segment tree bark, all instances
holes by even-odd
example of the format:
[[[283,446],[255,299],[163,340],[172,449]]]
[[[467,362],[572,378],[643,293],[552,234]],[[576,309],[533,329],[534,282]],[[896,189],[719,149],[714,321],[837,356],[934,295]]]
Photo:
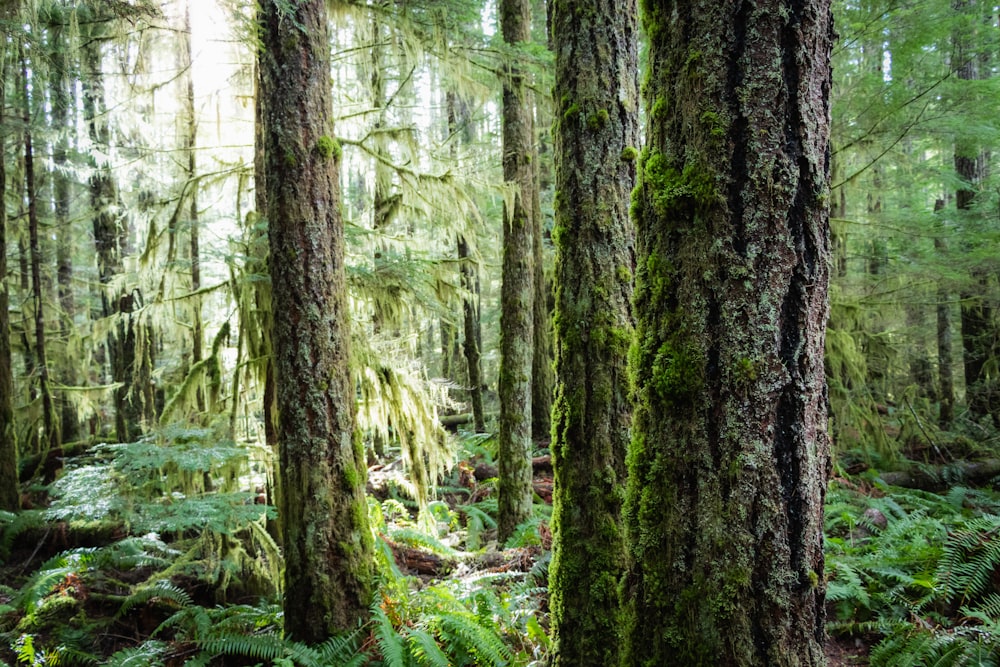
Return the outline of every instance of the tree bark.
[[[50,371],[47,358],[43,288],[41,270],[42,263],[34,163],[34,155],[31,118],[32,106],[28,73],[29,66],[21,44],[21,79],[23,99],[25,195],[28,211],[31,285],[32,297],[32,313],[34,320],[35,361],[37,365],[40,398],[42,403],[42,435],[37,451],[44,452],[59,445],[59,435],[56,423],[50,384]]]
[[[57,133],[52,146],[52,180],[56,245],[57,289],[60,308],[59,319],[59,340],[62,349],[55,366],[59,384],[70,386],[79,385],[79,360],[72,355],[70,341],[74,330],[75,302],[73,288],[73,227],[70,220],[71,198],[73,194],[73,182],[67,172],[69,141],[68,129],[73,126],[69,121],[71,108],[75,109],[76,96],[71,91],[62,26],[57,22],[48,27],[51,69],[50,76],[50,90],[52,125]],[[79,436],[79,424],[76,407],[64,393],[58,397],[61,439],[65,442],[75,441]]]
[[[939,405],[938,424],[941,429],[946,430],[950,429],[954,418],[954,406],[955,402],[954,385],[951,312],[951,295],[943,280],[938,280],[936,303],[938,391]],[[944,255],[948,249],[945,238],[935,237],[934,242],[935,252]],[[938,212],[944,209],[945,203],[943,198],[935,201],[934,211]]]
[[[0,137],[0,509],[10,511],[19,510],[20,500],[18,477],[18,445],[13,413],[14,397],[12,355],[10,336],[9,309],[9,293],[7,276],[6,213],[6,135]],[[8,43],[5,33],[0,38],[0,79],[6,80],[7,68],[6,48]],[[0,85],[0,127],[4,124],[5,98],[5,85]],[[6,10],[0,10],[0,18],[6,18]]]
[[[556,385],[551,448],[555,478],[553,500],[553,551],[549,582],[554,643],[553,666],[615,665],[618,659],[619,581],[624,571],[625,551],[621,514],[631,416],[627,363],[633,332],[631,305],[633,271],[635,264],[634,230],[629,219],[629,200],[634,183],[638,141],[637,8],[635,0],[573,0],[554,3],[551,19],[556,63],[555,99],[556,103],[555,147],[557,200],[553,238],[556,249]]]
[[[543,231],[543,221],[540,196],[541,192],[538,134],[535,128],[534,116],[532,116],[531,141],[531,156],[532,186],[530,195],[532,227],[533,285],[533,347],[532,370],[532,435],[534,440],[548,440],[551,435],[551,415],[555,379],[553,370],[552,323],[550,308],[550,287],[545,275]],[[539,106],[533,103],[534,111]]]
[[[824,664],[824,620],[823,497],[829,467],[824,352],[830,243],[828,214],[830,54],[833,32],[829,0],[737,2],[644,3],[644,23],[650,39],[646,137],[633,211],[637,229],[637,266],[635,284],[636,343],[630,360],[635,402],[625,513],[630,562],[624,582],[623,665],[803,666]]]
[[[372,596],[373,548],[364,495],[366,472],[363,447],[354,434],[355,397],[348,366],[350,340],[344,260],[344,236],[338,177],[339,147],[333,138],[328,18],[324,0],[266,1],[260,6],[261,47],[258,53],[269,230],[273,307],[282,315],[274,320],[274,350],[279,418],[278,434],[285,571],[284,609],[286,634],[298,640],[313,643],[354,628],[367,616]]]
[[[531,418],[533,343],[533,261],[530,195],[534,178],[531,167],[531,131],[530,110],[523,74],[512,57],[503,74],[503,168],[505,181],[513,190],[513,196],[504,204],[503,237],[499,397],[500,401],[498,537],[502,544],[513,534],[516,526],[529,518],[531,513]],[[505,43],[516,48],[530,40],[530,10],[528,0],[501,0],[499,7],[501,29]]]
[[[114,392],[116,437],[119,442],[132,442],[142,434],[144,424],[153,414],[152,388],[149,383],[152,367],[150,335],[139,327],[133,313],[142,303],[136,304],[136,293],[121,289],[111,290],[116,277],[124,272],[123,252],[127,242],[127,226],[124,216],[116,210],[119,204],[117,186],[108,164],[99,164],[91,157],[92,172],[89,179],[90,201],[98,275],[101,286],[102,318],[116,318],[106,340],[112,381],[121,384]],[[91,143],[106,150],[110,142],[110,133],[104,118],[105,107],[101,49],[99,39],[85,39],[83,58],[86,74],[82,82],[84,120],[87,125]]]

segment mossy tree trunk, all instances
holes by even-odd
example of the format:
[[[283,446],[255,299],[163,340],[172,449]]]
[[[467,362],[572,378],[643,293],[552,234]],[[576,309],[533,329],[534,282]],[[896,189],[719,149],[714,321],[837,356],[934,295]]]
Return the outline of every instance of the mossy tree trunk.
[[[532,211],[533,301],[532,414],[532,437],[536,440],[545,440],[550,437],[553,394],[555,379],[553,371],[552,316],[550,309],[550,283],[546,280],[543,218],[541,206],[541,184],[539,150],[540,134],[536,132],[535,115],[532,119],[532,141],[531,152],[532,184],[530,200]],[[541,105],[534,94],[533,112],[538,112]]]
[[[141,435],[144,421],[149,421],[153,414],[153,399],[150,381],[152,366],[152,341],[147,327],[141,327],[134,311],[142,305],[136,302],[137,293],[110,286],[117,284],[116,277],[124,272],[123,258],[128,238],[127,219],[118,211],[119,203],[117,187],[109,165],[98,163],[92,156],[89,183],[90,201],[98,276],[101,284],[101,317],[117,318],[105,341],[112,380],[121,385],[114,390],[116,436],[119,442],[132,442]],[[102,41],[97,34],[83,36],[84,69],[88,74],[82,82],[84,119],[92,144],[106,151],[110,143],[110,131],[106,121],[101,45]]]
[[[636,342],[630,360],[635,402],[625,514],[630,567],[624,582],[623,665],[806,666],[823,664],[824,617],[823,500],[829,462],[823,353],[828,304],[829,219],[828,213],[830,53],[833,31],[829,0],[766,0],[738,3],[699,2],[644,2],[644,22],[650,39],[647,137],[633,209],[637,230],[637,265],[635,285]]]
[[[953,365],[951,312],[952,308],[952,296],[945,280],[939,279],[936,291],[937,357],[939,409],[938,426],[945,431],[951,428],[954,417],[954,407],[955,401]],[[934,247],[936,252],[943,255],[947,252],[947,241],[942,237],[934,237]],[[944,210],[945,202],[942,198],[935,201],[935,213]]]
[[[553,239],[556,247],[556,394],[553,416],[552,458],[555,477],[553,500],[553,555],[550,571],[550,600],[554,641],[553,666],[604,666],[618,663],[619,585],[626,553],[621,517],[631,412],[627,371],[628,350],[634,333],[631,312],[632,277],[635,260],[634,233],[629,217],[629,198],[634,184],[638,137],[637,9],[635,0],[561,0],[552,6],[552,31],[556,61],[556,185],[558,193]]]
[[[6,132],[0,138],[0,278],[0,346],[0,510],[14,511],[19,508],[18,453],[13,407],[14,402],[13,373],[9,315],[9,296],[7,274],[7,257],[6,234],[7,223],[6,206]],[[0,33],[0,127],[5,127],[5,96],[7,68],[6,48],[8,43],[5,33]],[[0,19],[6,20],[6,10],[0,10]]]
[[[41,437],[37,451],[43,453],[60,444],[59,436],[51,390],[51,376],[47,354],[47,336],[44,304],[46,300],[42,278],[42,252],[38,203],[38,195],[35,178],[34,155],[32,124],[32,107],[31,80],[28,75],[30,67],[22,44],[20,44],[21,79],[24,131],[24,196],[27,203],[29,238],[31,286],[31,311],[34,327],[34,350],[37,367],[38,388],[42,407]]]
[[[75,301],[73,287],[73,244],[74,230],[70,218],[71,201],[73,196],[73,182],[68,172],[69,128],[76,125],[70,122],[70,109],[76,109],[75,82],[70,80],[66,53],[68,49],[62,25],[57,21],[47,26],[50,69],[49,81],[52,125],[56,132],[52,146],[53,168],[51,172],[53,208],[56,231],[56,260],[58,301],[60,306],[58,339],[59,351],[55,365],[59,385],[76,386],[80,383],[78,357],[73,354],[72,339],[74,332]],[[76,407],[63,392],[58,398],[61,437],[64,442],[74,442],[79,436],[79,424]]]
[[[530,517],[532,497],[531,445],[533,336],[533,261],[531,208],[530,195],[534,180],[531,162],[532,128],[531,111],[523,74],[513,56],[503,72],[503,117],[502,122],[504,179],[514,192],[504,205],[503,240],[499,397],[500,401],[498,536],[502,543],[512,536],[516,527]],[[528,0],[501,0],[499,7],[500,23],[504,41],[516,49],[530,40],[530,8]]]
[[[286,634],[300,641],[318,642],[335,633],[355,628],[367,616],[372,597],[373,549],[364,494],[366,473],[363,448],[354,434],[355,398],[348,367],[350,338],[344,260],[344,236],[338,177],[339,150],[331,126],[330,53],[327,9],[324,0],[267,0],[260,7],[261,44],[259,56],[267,210],[269,229],[273,308],[282,315],[275,318],[273,337],[279,417],[278,429],[282,527],[285,562],[284,614]]]

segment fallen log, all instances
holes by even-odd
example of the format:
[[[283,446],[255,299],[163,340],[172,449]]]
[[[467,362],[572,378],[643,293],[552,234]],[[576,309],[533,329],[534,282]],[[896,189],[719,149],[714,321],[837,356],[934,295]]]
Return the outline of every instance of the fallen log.
[[[456,565],[455,561],[421,549],[399,544],[387,538],[383,537],[393,554],[395,562],[400,569],[407,573],[431,576],[443,576],[452,571]]]
[[[532,458],[532,468],[534,474],[552,474],[553,470],[551,460],[551,456],[545,455]],[[498,466],[483,463],[475,465],[474,474],[477,481],[483,481],[498,476]]]
[[[952,487],[961,485],[984,486],[1000,475],[1000,459],[988,459],[981,461],[965,461],[941,465],[915,467],[909,470],[882,472],[879,476],[886,484],[908,488],[934,492],[944,491]]]

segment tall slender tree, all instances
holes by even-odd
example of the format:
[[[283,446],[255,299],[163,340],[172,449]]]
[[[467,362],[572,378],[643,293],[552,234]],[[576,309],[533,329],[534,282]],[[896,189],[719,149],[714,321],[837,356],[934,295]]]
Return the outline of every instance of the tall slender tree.
[[[277,386],[280,497],[285,565],[284,613],[286,633],[299,640],[316,643],[336,632],[353,628],[367,615],[371,599],[373,549],[364,494],[366,472],[363,448],[354,434],[355,398],[348,367],[350,341],[344,261],[344,232],[340,209],[339,146],[333,137],[328,18],[325,0],[266,0],[260,7],[259,93],[262,101],[263,140],[273,308],[282,315],[274,319],[274,350]]]
[[[531,160],[532,133],[531,110],[523,73],[515,58],[511,56],[503,74],[503,114],[502,123],[504,180],[514,192],[504,204],[503,227],[503,250],[499,395],[500,403],[498,532],[501,543],[512,535],[517,525],[528,519],[531,511],[532,491],[531,445],[533,336],[533,262],[531,204],[530,195],[534,181]],[[531,25],[529,0],[501,0],[499,7],[501,29],[505,43],[516,49],[529,42]]]
[[[800,666],[823,664],[824,613],[823,498],[829,462],[823,355],[826,318],[829,244],[828,212],[830,55],[833,31],[829,0],[767,0],[740,2],[643,2],[644,23],[650,42],[646,91],[648,147],[643,151],[633,212],[637,228],[637,265],[635,286],[636,340],[631,359],[635,404],[625,515],[630,567],[624,581],[625,611],[623,665]]]
[[[638,136],[637,6],[635,0],[559,0],[552,5],[552,29],[556,63],[555,98],[557,102],[555,131],[557,200],[554,239],[556,247],[556,398],[553,413],[553,555],[550,573],[554,665],[601,666],[617,664],[618,587],[625,556],[621,513],[631,412],[627,371],[628,350],[634,333],[631,312],[632,277],[634,262],[634,232],[629,219],[629,199],[635,179]]]
[[[13,511],[19,508],[18,447],[14,422],[14,394],[9,315],[9,295],[7,273],[7,256],[6,235],[7,225],[6,202],[6,145],[8,133],[4,131],[0,136],[0,509]],[[0,9],[0,128],[5,128],[6,91],[7,71],[8,21],[12,21],[7,9]]]

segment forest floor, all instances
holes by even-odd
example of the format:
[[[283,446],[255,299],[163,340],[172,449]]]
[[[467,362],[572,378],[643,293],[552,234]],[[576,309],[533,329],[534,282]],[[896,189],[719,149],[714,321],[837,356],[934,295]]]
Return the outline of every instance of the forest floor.
[[[195,521],[223,527],[217,531],[181,529],[168,538],[142,528],[143,522],[77,522],[56,506],[59,498],[38,490],[30,495],[35,508],[21,518],[0,517],[0,665],[36,665],[61,651],[60,664],[226,665],[307,664],[303,647],[281,640],[266,646],[233,643],[232,635],[211,635],[211,630],[229,626],[249,635],[280,637],[280,607],[266,576],[270,566],[266,530],[245,532],[216,523],[209,506],[198,506]],[[495,543],[496,467],[488,457],[470,457],[456,465],[430,508],[434,528],[421,524],[413,503],[403,494],[405,476],[399,462],[371,469],[369,490],[382,558],[391,558],[394,583],[380,594],[383,600],[372,609],[378,617],[353,647],[377,664],[392,664],[385,632],[399,634],[402,649],[422,629],[438,640],[453,665],[491,664],[478,661],[476,651],[490,651],[489,632],[499,639],[494,664],[543,666],[547,647],[548,610],[545,586],[551,537],[549,529],[553,477],[548,456],[534,458],[535,517],[505,549]],[[955,534],[962,516],[1000,515],[1000,501],[992,491],[952,490],[945,496],[880,486],[861,477],[833,479],[827,499],[827,560],[829,637],[825,646],[829,667],[868,666],[870,651],[884,636],[868,629],[893,625],[892,607],[905,595],[913,604],[906,613],[927,627],[943,627],[950,609],[943,601],[921,606],[917,597],[935,586],[927,582],[945,541]],[[478,649],[447,644],[440,618],[461,618],[484,626],[464,630],[484,633]],[[228,512],[254,511],[254,493],[246,492],[249,499],[228,507]],[[296,655],[294,662],[260,659]],[[936,519],[950,508],[955,508],[955,517]],[[53,521],[53,507],[65,517]],[[180,521],[156,515],[161,522]],[[203,662],[190,664],[192,654]],[[987,528],[986,537],[1000,532]]]

